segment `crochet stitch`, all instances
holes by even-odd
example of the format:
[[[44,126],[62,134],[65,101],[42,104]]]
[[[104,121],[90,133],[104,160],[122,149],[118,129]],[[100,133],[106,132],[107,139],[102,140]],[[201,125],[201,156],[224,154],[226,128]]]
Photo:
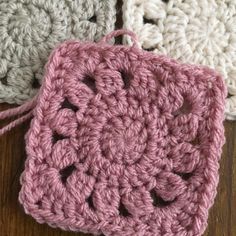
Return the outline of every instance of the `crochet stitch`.
[[[22,0],[0,0],[0,102],[15,103],[20,104],[32,97],[37,92],[40,85],[43,72],[43,68],[52,49],[59,43],[68,39],[91,40],[96,41],[109,32],[114,29],[116,11],[115,10],[116,0]]]
[[[0,113],[0,119],[25,112],[36,105],[32,122],[26,137],[27,158],[24,171],[21,177],[22,188],[20,192],[19,199],[26,212],[32,216],[40,223],[44,223],[67,230],[80,231],[109,236],[184,236],[198,236],[202,234],[207,224],[208,211],[214,201],[218,179],[219,160],[224,139],[223,121],[224,103],[226,92],[222,78],[210,68],[183,64],[164,56],[159,56],[139,49],[133,33],[120,30],[112,33],[97,44],[72,41],[64,43],[53,52],[48,62],[44,81],[37,98],[19,108]],[[125,33],[129,34],[135,43],[132,47],[122,46],[113,46],[106,43],[114,36]],[[22,121],[18,120],[7,128],[0,130],[0,134]],[[32,112],[22,117],[30,116]]]
[[[170,56],[183,62],[200,64],[205,65],[218,70],[224,77],[228,88],[229,96],[226,101],[226,108],[225,113],[227,119],[236,119],[236,26],[236,1],[228,0],[171,0],[167,1],[161,0],[124,0],[123,13],[124,28],[134,31],[138,36],[140,45],[145,49],[159,54],[161,53]],[[123,41],[130,44],[130,40],[127,38]]]

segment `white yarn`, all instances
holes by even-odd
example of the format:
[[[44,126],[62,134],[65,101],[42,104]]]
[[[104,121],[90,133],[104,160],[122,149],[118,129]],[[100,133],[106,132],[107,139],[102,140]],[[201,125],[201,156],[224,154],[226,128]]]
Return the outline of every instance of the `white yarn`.
[[[224,76],[229,92],[232,96],[226,100],[226,119],[236,119],[236,0],[171,0],[167,1],[157,0],[124,0],[123,13],[124,28],[134,31],[138,36],[140,44],[144,49],[148,49],[160,54],[166,54],[176,59],[186,62],[206,65],[219,71]],[[125,42],[131,43],[129,38],[125,38]]]
[[[20,104],[31,97],[36,93],[37,89],[32,87],[32,85],[37,85],[38,81],[42,82],[43,68],[52,49],[59,43],[67,39],[91,40],[96,41],[109,32],[114,29],[116,12],[115,10],[116,0],[0,0],[0,102],[16,103]]]

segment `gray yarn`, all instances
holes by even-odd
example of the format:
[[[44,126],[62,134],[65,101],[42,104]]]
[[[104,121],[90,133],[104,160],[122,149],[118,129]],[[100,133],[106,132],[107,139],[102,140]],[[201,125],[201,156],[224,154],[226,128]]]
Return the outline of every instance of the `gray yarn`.
[[[52,49],[59,43],[68,39],[90,40],[96,41],[109,32],[113,30],[115,22],[115,8],[116,0],[0,0],[0,102],[15,103],[20,104],[34,96],[40,86],[43,74],[43,68]]]

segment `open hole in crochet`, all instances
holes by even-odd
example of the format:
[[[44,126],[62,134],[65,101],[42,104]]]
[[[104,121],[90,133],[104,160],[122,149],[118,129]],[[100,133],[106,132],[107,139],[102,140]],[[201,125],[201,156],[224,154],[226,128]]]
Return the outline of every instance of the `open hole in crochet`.
[[[118,209],[121,216],[126,217],[130,216],[131,215],[122,202],[120,202],[119,209]]]
[[[162,0],[163,2],[168,3],[170,1],[168,0]]]
[[[90,19],[89,17],[89,21],[93,23],[96,23],[97,21],[97,16],[94,14]]]
[[[174,112],[173,113],[174,116],[176,116],[188,114],[190,113],[192,109],[192,105],[190,103],[187,99],[184,99],[184,101],[182,105],[179,109]]]
[[[75,112],[79,111],[78,110],[78,108],[74,105],[73,105],[66,97],[61,105],[61,109],[65,109],[65,108],[73,110]]]
[[[1,83],[4,85],[8,85],[7,76],[6,74],[4,77],[0,78]]]
[[[146,24],[156,24],[156,22],[154,20],[150,19],[145,16],[143,18],[143,23]]]
[[[42,201],[40,200],[35,203],[40,209],[42,206]]]
[[[155,47],[145,48],[143,46],[143,50],[148,51],[154,51],[155,49]]]
[[[208,88],[211,89],[212,89],[213,85],[211,81],[208,81],[207,85],[208,83]]]
[[[190,179],[193,175],[193,173],[180,173],[176,172],[175,174],[176,174],[182,178],[182,179],[186,181]]]
[[[92,198],[93,193],[91,193],[91,194],[86,200],[88,204],[91,209],[95,210],[95,207],[93,201],[93,196]]]
[[[39,80],[37,79],[35,75],[34,75],[32,83],[32,88],[37,89],[40,87]]]
[[[73,172],[74,170],[75,172],[76,168],[74,164],[73,164],[69,166],[68,166],[61,170],[59,172],[61,176],[61,180],[63,184],[65,184],[68,178]]]
[[[188,143],[193,144],[191,145],[195,146],[200,144],[200,141],[199,136],[196,136],[196,137]]]
[[[85,85],[87,85],[95,94],[97,90],[96,89],[95,79],[88,75],[86,75],[82,81]]]
[[[131,77],[129,74],[124,71],[120,71],[121,77],[123,81],[124,87],[124,89],[128,89],[130,87]]]
[[[54,144],[59,141],[65,139],[66,137],[62,135],[57,133],[58,132],[54,132],[53,135],[52,139],[53,143]]]
[[[156,192],[153,188],[150,192],[151,197],[153,201],[153,203],[152,201],[153,206],[158,207],[164,207],[169,205],[174,201],[166,201],[156,194]]]
[[[88,169],[85,173],[86,175],[91,176],[92,174],[90,169]]]

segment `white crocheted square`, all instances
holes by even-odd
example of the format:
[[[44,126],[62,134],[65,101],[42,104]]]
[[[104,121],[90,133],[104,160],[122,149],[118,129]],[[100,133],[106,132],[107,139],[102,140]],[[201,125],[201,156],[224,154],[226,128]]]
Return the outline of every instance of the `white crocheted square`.
[[[229,92],[229,97],[227,98],[226,115],[227,119],[236,119],[236,0],[155,0],[124,0],[123,13],[124,28],[134,31],[137,35],[142,48],[161,54],[166,54],[176,59],[186,62],[200,64],[208,66],[217,70],[224,76]],[[125,42],[131,43],[128,38],[124,38]]]
[[[96,41],[106,34],[114,29],[116,17],[116,9],[115,11],[116,0],[23,0],[0,0],[0,102],[16,103],[20,104],[34,95],[37,91],[40,85],[43,72],[43,68],[52,49],[59,43],[68,39],[90,40]]]

